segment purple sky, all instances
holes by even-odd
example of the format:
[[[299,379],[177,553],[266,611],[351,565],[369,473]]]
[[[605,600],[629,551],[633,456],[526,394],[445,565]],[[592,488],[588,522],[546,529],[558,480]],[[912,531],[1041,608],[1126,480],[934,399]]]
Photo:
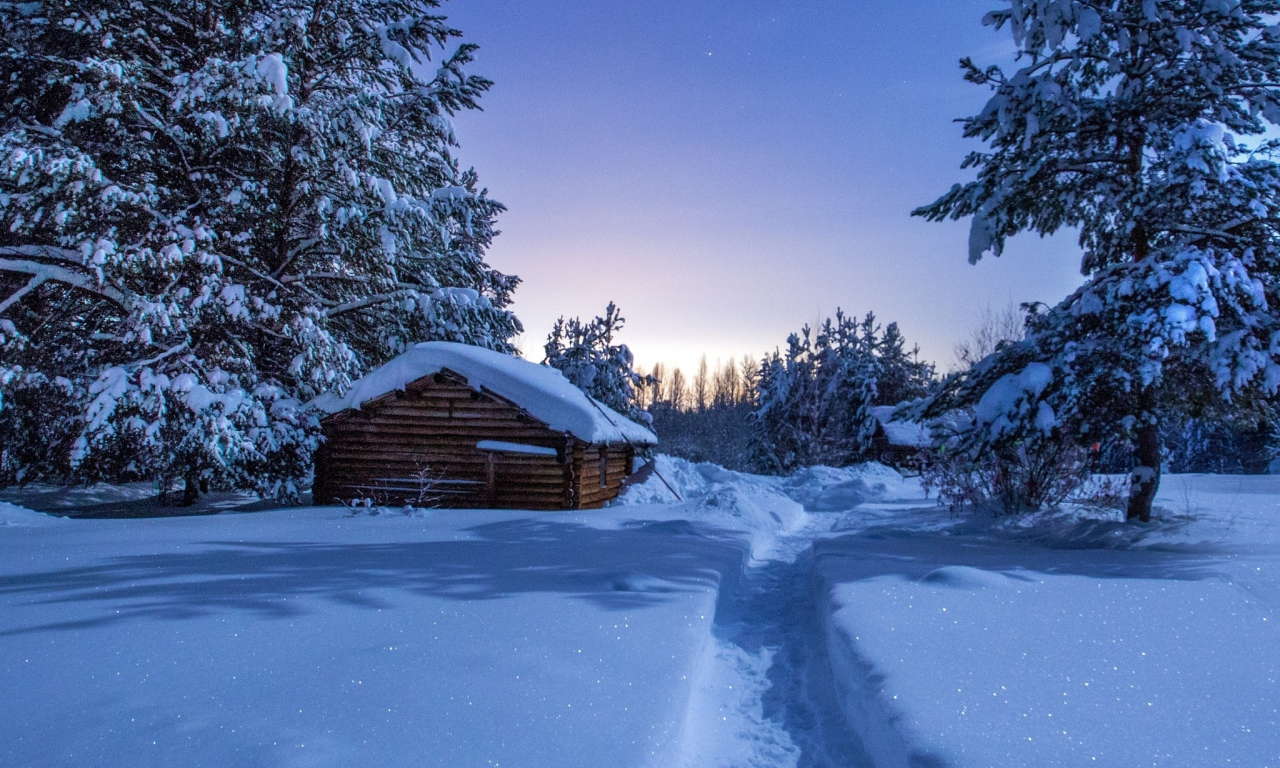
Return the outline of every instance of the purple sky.
[[[704,352],[711,358],[761,353],[783,344],[788,333],[839,308],[898,321],[908,339],[945,371],[952,362],[952,345],[968,332],[981,308],[1031,300],[1056,301],[1078,284],[1078,252],[1072,232],[1047,240],[1025,235],[1011,242],[1003,258],[966,263],[967,222],[932,224],[908,215],[965,177],[958,164],[979,143],[963,140],[953,119],[980,110],[987,92],[961,80],[957,60],[971,54],[980,64],[1007,62],[1008,37],[979,24],[993,1],[781,0],[452,0],[442,9],[480,50],[472,70],[497,82],[479,111],[457,120],[462,158],[509,211],[502,215],[490,263],[523,279],[514,307],[527,329],[520,346],[536,361],[551,323],[561,314],[593,316],[615,300],[628,320],[623,336],[643,365],[662,360],[689,370]]]

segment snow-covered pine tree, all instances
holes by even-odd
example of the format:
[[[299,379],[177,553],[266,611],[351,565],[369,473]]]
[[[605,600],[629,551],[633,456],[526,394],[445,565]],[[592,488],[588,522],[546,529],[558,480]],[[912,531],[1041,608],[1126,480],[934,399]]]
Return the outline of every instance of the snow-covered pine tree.
[[[925,397],[934,383],[935,365],[920,359],[918,346],[913,346],[908,352],[905,340],[896,322],[890,322],[875,342],[875,354],[880,369],[877,379],[876,405],[895,405]]]
[[[1271,460],[1267,446],[1272,418],[1260,422],[1251,419],[1243,422],[1229,418],[1190,418],[1177,422],[1168,419],[1162,424],[1161,441],[1164,451],[1164,466],[1168,471],[1177,473],[1264,474]]]
[[[826,319],[815,335],[808,326],[789,337],[786,353],[775,352],[764,359],[754,389],[754,411],[751,416],[750,452],[755,466],[761,472],[781,474],[816,464],[840,466],[868,459],[878,425],[871,408],[877,403],[879,378],[883,369],[878,353],[880,347],[879,328],[870,312],[860,323],[838,310],[834,319]]]
[[[655,386],[653,377],[634,372],[634,357],[626,344],[615,344],[614,336],[623,327],[625,320],[614,303],[610,302],[603,317],[596,317],[586,323],[575,317],[567,320],[563,316],[557,320],[544,346],[544,364],[558,369],[578,388],[615,411],[641,423],[650,424],[653,417],[639,406],[638,393],[639,388]]]
[[[493,271],[482,259],[499,206],[453,158],[451,114],[473,107],[490,82],[465,72],[474,48],[449,42],[458,36],[435,11],[437,0],[249,0],[231,5],[197,0],[125,3],[108,0],[0,4],[6,49],[0,56],[0,355],[0,485],[40,478],[186,480],[188,501],[201,485],[234,486],[290,496],[309,467],[317,430],[300,402],[349,381],[418,340],[447,339],[507,350],[520,325],[506,308],[517,279]]]
[[[791,334],[787,339],[788,347],[785,356],[776,350],[763,358],[755,387],[749,446],[752,465],[755,470],[767,474],[785,474],[811,463],[812,412],[806,405],[813,398],[808,394],[813,380],[810,358],[810,330],[806,325],[801,335]]]
[[[1134,446],[1135,465],[1128,515],[1148,520],[1160,477],[1159,414],[1189,412],[1212,400],[1241,409],[1275,392],[1280,380],[1280,337],[1276,318],[1280,181],[1270,141],[1242,142],[1240,136],[1259,137],[1280,119],[1280,3],[1275,0],[1009,0],[1006,8],[988,14],[984,23],[1011,29],[1018,48],[1018,68],[1011,73],[962,61],[966,79],[995,91],[983,112],[964,121],[966,136],[984,140],[989,149],[970,154],[963,165],[977,170],[977,177],[914,213],[933,220],[973,216],[968,258],[1000,253],[1006,238],[1023,230],[1049,234],[1061,228],[1079,228],[1086,284],[1059,304],[1028,315],[1028,336],[950,380],[925,412],[934,414],[958,406],[975,407],[976,428],[968,438],[972,449],[1065,437],[1084,445],[1125,438]]]
[[[877,354],[877,327],[873,313],[868,313],[860,324],[838,309],[834,319],[825,319],[815,339],[814,348],[816,453],[814,463],[838,466],[867,459],[878,424],[871,410],[876,403],[881,366]]]

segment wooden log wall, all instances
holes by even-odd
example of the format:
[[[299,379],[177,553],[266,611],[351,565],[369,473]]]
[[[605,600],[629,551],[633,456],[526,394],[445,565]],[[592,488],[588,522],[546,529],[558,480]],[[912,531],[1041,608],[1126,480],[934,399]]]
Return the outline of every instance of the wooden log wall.
[[[573,504],[566,457],[566,437],[523,413],[517,406],[489,393],[476,392],[460,377],[444,373],[415,382],[402,392],[394,392],[364,403],[360,411],[345,411],[322,420],[326,442],[317,456],[314,494],[317,505],[366,498],[378,504],[418,503],[446,507],[485,507],[565,510]],[[483,439],[535,445],[556,449],[557,456],[480,451],[475,445]]]
[[[577,502],[576,506],[581,509],[598,508],[619,495],[623,481],[631,472],[634,458],[632,449],[624,445],[607,446],[595,445],[575,451],[574,494]],[[605,455],[605,484],[601,483],[601,454]]]

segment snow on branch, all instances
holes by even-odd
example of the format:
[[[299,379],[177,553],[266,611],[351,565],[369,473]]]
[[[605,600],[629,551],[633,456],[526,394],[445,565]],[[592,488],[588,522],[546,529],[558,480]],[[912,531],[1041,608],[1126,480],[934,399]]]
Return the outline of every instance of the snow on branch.
[[[72,249],[63,248],[52,246],[32,245],[24,246],[0,246],[0,257],[11,257],[45,259],[72,263],[78,265],[83,265],[84,261],[79,251]]]
[[[342,314],[397,300],[403,298],[411,292],[408,291],[398,291],[394,292],[372,295],[353,301],[329,308],[323,314],[327,317],[332,317]]]
[[[20,300],[24,296],[45,282],[48,279],[43,275],[35,275],[24,286],[4,300],[0,302],[0,314],[3,314],[11,306]]]
[[[42,278],[42,281],[53,281],[72,286],[107,299],[123,307],[127,307],[129,300],[124,293],[108,285],[101,284],[93,277],[61,266],[26,260],[0,258],[0,271],[16,272]],[[28,287],[19,291],[22,292],[33,287],[28,283]],[[11,249],[0,249],[1,253]],[[5,303],[6,310],[10,302]]]

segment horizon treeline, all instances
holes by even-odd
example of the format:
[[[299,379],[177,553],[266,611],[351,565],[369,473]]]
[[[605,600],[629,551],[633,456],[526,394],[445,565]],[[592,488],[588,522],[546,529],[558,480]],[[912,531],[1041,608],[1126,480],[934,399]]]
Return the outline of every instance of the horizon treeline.
[[[663,362],[656,363],[647,377],[645,386],[637,390],[637,399],[652,419],[652,427],[661,442],[663,452],[695,462],[712,462],[730,469],[748,471],[753,469],[750,452],[751,434],[751,415],[756,408],[760,363],[750,354],[724,362],[717,360],[714,368],[709,367],[705,354],[692,376],[688,378],[679,367],[668,368]]]
[[[733,469],[774,474],[817,463],[839,466],[875,458],[874,439],[879,430],[872,408],[925,395],[934,384],[935,365],[918,360],[918,347],[908,347],[895,322],[882,327],[872,312],[859,321],[839,311],[815,328],[807,326],[787,337],[785,349],[776,349],[758,361],[750,355],[717,362],[713,369],[704,354],[693,376],[659,362],[646,374],[637,376],[633,397],[636,408],[646,413],[666,452],[693,461],[708,461]]]
[[[687,376],[678,366],[669,368],[664,362],[657,362],[648,373],[648,378],[644,386],[636,387],[637,406],[647,410],[657,407],[683,411],[701,411],[711,408],[731,406],[752,401],[760,372],[760,364],[753,355],[745,354],[738,358],[730,357],[727,362],[717,359],[714,369],[710,367],[705,353],[692,376]]]

